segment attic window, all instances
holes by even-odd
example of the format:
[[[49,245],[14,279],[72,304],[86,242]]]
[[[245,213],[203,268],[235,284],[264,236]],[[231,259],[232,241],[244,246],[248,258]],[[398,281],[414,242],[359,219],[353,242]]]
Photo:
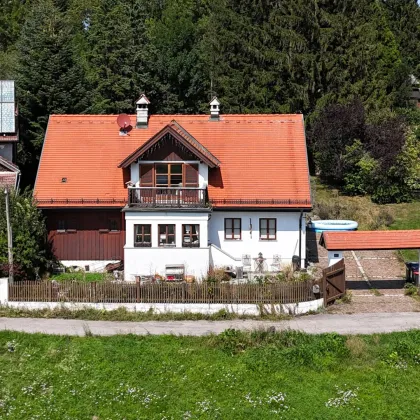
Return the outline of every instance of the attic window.
[[[67,182],[67,178],[65,177],[63,177],[61,181],[62,183],[66,183]]]

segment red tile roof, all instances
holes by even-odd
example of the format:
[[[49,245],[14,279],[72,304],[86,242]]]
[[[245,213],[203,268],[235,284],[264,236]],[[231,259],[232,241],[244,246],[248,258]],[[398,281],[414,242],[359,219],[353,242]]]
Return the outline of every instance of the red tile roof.
[[[359,250],[385,250],[408,249],[420,249],[420,230],[393,230],[391,231],[373,231],[323,232],[320,239],[320,244],[330,251]]]
[[[116,115],[52,115],[49,121],[35,187],[35,194],[41,206],[61,207],[66,206],[122,206],[127,197],[126,176],[118,165],[167,125],[174,121],[187,132],[220,162],[220,167],[209,170],[208,196],[215,206],[250,207],[311,208],[311,202],[303,116],[299,115],[222,115],[220,121],[210,121],[208,115],[151,115],[147,128],[133,129],[125,136],[120,136]],[[133,114],[130,119],[134,125],[136,118]]]

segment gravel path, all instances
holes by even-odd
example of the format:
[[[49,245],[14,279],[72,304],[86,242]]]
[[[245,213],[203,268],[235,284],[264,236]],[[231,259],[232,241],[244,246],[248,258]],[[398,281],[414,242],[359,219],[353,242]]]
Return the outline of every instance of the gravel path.
[[[384,333],[414,329],[420,329],[420,317],[419,313],[399,312],[394,313],[349,314],[323,314],[299,317],[291,320],[274,322],[266,321],[241,320],[225,321],[181,321],[161,322],[157,321],[145,322],[128,322],[94,321],[53,319],[17,318],[0,318],[0,329],[34,333],[44,333],[48,334],[82,336],[91,334],[105,336],[121,334],[152,335],[170,334],[200,336],[213,333],[217,334],[229,328],[249,330],[274,326],[278,330],[290,329],[303,331],[312,334],[331,332],[336,332],[342,334],[361,334]]]

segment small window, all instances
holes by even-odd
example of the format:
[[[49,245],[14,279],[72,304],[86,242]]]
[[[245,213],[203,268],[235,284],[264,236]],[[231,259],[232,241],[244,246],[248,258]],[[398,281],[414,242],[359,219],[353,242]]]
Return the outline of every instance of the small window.
[[[182,225],[182,246],[185,247],[198,247],[200,246],[199,239],[199,226],[198,224],[194,224],[190,225],[188,224],[184,224],[186,225]]]
[[[276,240],[276,219],[274,218],[264,218],[260,219],[260,240]]]
[[[119,231],[118,220],[116,219],[109,219],[109,229],[111,232],[114,231]]]
[[[151,226],[150,224],[146,225],[140,224],[142,225],[134,225],[134,246],[137,247],[151,247]]]
[[[225,218],[225,239],[238,240],[242,239],[241,238],[241,219],[239,218]]]
[[[174,223],[169,225],[158,225],[158,242],[159,246],[163,247],[164,246],[175,246],[175,227]]]
[[[57,226],[57,230],[60,231],[65,231],[66,227],[66,225],[65,220],[58,220]]]

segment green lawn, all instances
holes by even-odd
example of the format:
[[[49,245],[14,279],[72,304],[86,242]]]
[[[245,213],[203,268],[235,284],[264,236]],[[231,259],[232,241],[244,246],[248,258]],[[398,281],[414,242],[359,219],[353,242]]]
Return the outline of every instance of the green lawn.
[[[414,201],[416,202],[390,205],[388,206],[392,211],[395,219],[394,223],[390,227],[390,229],[401,230],[420,229],[420,201]],[[417,250],[405,250],[400,252],[405,261],[418,261],[419,257]]]
[[[0,332],[0,379],[1,383],[0,418],[21,419],[94,419],[271,419],[417,419],[420,408],[420,331],[350,338],[333,334],[313,336],[292,332],[276,334],[261,331],[249,334],[229,330],[221,335],[198,338],[166,336],[118,336],[103,338],[89,336],[81,338],[57,337],[7,332]]]
[[[63,273],[53,275],[48,279],[52,280],[61,281],[66,281],[73,280],[87,282],[96,282],[108,280],[114,280],[112,273],[96,272],[85,272],[81,271],[83,272]]]

